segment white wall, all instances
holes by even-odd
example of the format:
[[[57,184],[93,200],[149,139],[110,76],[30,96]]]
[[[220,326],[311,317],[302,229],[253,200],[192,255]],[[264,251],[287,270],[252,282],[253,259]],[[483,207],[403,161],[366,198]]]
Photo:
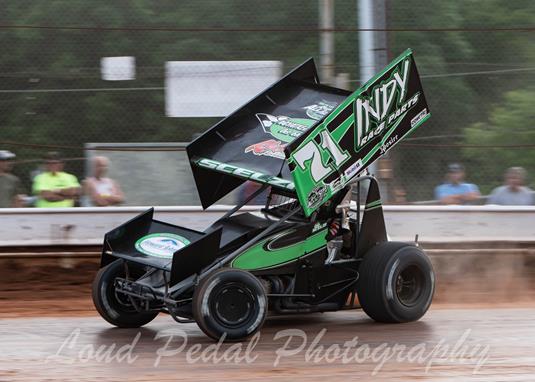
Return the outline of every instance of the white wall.
[[[412,241],[417,233],[421,242],[504,241],[535,241],[535,207],[445,206],[385,206],[384,211],[390,240]],[[0,246],[65,245],[89,245],[100,244],[105,233],[147,209],[147,207],[114,207],[110,208],[38,209],[0,209]],[[156,219],[202,231],[230,208],[227,206],[214,206],[203,212],[200,207],[157,207],[155,215]],[[247,207],[249,211],[255,207]]]

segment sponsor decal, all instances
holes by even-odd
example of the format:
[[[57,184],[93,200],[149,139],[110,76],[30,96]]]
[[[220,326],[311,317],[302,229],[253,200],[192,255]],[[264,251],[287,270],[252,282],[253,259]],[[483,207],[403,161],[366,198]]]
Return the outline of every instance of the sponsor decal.
[[[264,141],[249,146],[245,149],[245,153],[251,152],[255,155],[260,156],[268,156],[280,159],[285,159],[284,149],[285,145],[280,143],[282,142],[277,140],[271,139]]]
[[[146,235],[136,241],[135,246],[136,250],[146,255],[160,258],[171,259],[174,253],[179,250],[190,244],[189,240],[179,235],[168,233],[156,233],[154,234]]]
[[[387,126],[398,121],[395,120],[404,117],[406,112],[414,106],[418,101],[419,97],[419,93],[414,94],[410,99],[405,102],[409,80],[410,58],[406,58],[397,66],[388,79],[379,83],[370,90],[370,97],[362,96],[357,98],[354,102],[354,110],[356,127],[355,142],[355,146],[356,152],[362,148],[374,138],[385,132]]]
[[[346,176],[345,178],[344,174],[329,184],[329,189],[330,189],[332,194],[336,193],[336,192],[344,187],[346,183]]]
[[[356,162],[351,165],[345,170],[344,174],[347,180],[351,178],[359,172],[362,168],[363,167],[362,162],[361,160],[357,160]]]
[[[312,233],[315,233],[326,228],[327,224],[326,222],[322,223],[318,222],[316,222],[313,228]]]
[[[271,135],[274,139],[271,139],[254,144],[247,147],[244,152],[260,156],[268,156],[280,159],[285,159],[284,150],[285,145],[298,137],[316,122],[314,119],[297,118],[293,118],[286,116],[276,116],[264,113],[255,114],[264,132]]]
[[[319,185],[314,188],[309,194],[307,200],[307,204],[308,208],[314,208],[318,206],[322,201],[325,195],[326,191],[326,187],[321,185]]]
[[[294,190],[295,188],[294,183],[284,179],[269,175],[254,171],[223,163],[212,159],[202,158],[195,162],[198,166],[214,170],[219,172],[226,173],[245,179],[252,180],[288,190]]]
[[[275,116],[263,113],[257,113],[256,116],[259,121],[262,128],[265,133],[269,134],[278,140],[288,143],[298,137],[310,127],[317,122],[314,120],[302,118],[293,118],[285,116]]]
[[[397,133],[396,135],[392,136],[389,140],[382,145],[380,151],[381,151],[381,155],[385,154],[392,145],[397,142],[398,138],[398,137]]]
[[[307,116],[315,120],[320,120],[327,116],[330,112],[336,108],[337,103],[323,100],[313,105],[305,106],[304,108],[306,111]]]
[[[413,118],[411,120],[411,127],[413,127],[415,126],[422,120],[427,116],[427,108],[425,108]]]

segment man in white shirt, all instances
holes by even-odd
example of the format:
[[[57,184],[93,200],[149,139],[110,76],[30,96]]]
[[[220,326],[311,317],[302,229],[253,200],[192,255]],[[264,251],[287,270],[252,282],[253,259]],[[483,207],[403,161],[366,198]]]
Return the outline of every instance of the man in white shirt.
[[[508,205],[533,205],[535,200],[534,191],[524,185],[526,176],[526,172],[524,168],[520,167],[510,167],[505,174],[505,185],[495,188],[492,192],[487,201],[487,204]]]
[[[93,159],[93,176],[87,178],[84,182],[84,192],[87,198],[86,203],[85,204],[89,206],[112,206],[120,204],[124,201],[124,195],[119,185],[112,179],[108,177],[105,177],[109,166],[109,162],[108,158],[102,156],[98,156]]]

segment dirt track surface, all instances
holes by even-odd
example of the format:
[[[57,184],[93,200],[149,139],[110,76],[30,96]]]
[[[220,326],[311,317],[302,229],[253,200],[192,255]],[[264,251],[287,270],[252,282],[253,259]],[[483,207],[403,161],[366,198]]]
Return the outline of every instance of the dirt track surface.
[[[488,247],[473,250],[469,247],[439,248],[428,251],[438,277],[433,307],[420,322],[397,325],[374,324],[361,310],[303,316],[273,318],[268,321],[257,339],[241,344],[217,344],[208,339],[195,324],[179,325],[163,314],[143,329],[125,330],[113,328],[97,316],[90,298],[91,282],[98,268],[98,257],[0,257],[0,381],[164,381],[187,380],[212,382],[260,379],[282,381],[388,380],[397,381],[535,381],[535,251],[533,245],[504,249]]]
[[[517,307],[531,306],[535,301],[535,243],[495,243],[479,244],[474,250],[474,244],[467,243],[454,245],[436,245],[426,248],[435,269],[437,280],[434,302],[443,305],[469,307],[494,307],[498,306]],[[93,256],[79,257],[4,257],[0,251],[0,318],[48,316],[87,316],[95,313],[90,297],[91,283],[99,267],[98,248],[77,248],[78,251],[94,252]],[[43,248],[49,252],[71,250],[73,248]],[[36,248],[18,249],[35,254]]]
[[[61,318],[5,319],[0,321],[0,381],[148,381],[152,380],[165,381],[183,380],[208,381],[264,379],[282,381],[384,380],[405,381],[417,380],[533,381],[535,377],[535,308],[517,309],[432,309],[421,321],[407,324],[389,325],[374,323],[358,310],[294,317],[280,317],[269,320],[261,332],[257,342],[219,345],[207,339],[195,324],[178,325],[167,316],[162,316],[142,329],[115,329],[98,317]],[[356,337],[359,342],[347,343]]]

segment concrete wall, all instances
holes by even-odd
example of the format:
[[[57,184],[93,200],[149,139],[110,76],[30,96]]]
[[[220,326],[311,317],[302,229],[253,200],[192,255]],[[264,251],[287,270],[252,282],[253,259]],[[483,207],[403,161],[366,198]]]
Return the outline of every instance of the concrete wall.
[[[535,207],[455,206],[385,206],[384,211],[390,240],[412,241],[417,233],[421,242],[509,241],[535,241]],[[147,207],[118,207],[114,208],[33,209],[0,209],[0,246],[80,245],[93,245],[100,244],[105,233],[147,209]],[[198,207],[156,207],[155,219],[199,230],[203,230],[228,210],[230,206],[214,206],[205,211]],[[256,207],[247,207],[243,210],[256,210]]]

